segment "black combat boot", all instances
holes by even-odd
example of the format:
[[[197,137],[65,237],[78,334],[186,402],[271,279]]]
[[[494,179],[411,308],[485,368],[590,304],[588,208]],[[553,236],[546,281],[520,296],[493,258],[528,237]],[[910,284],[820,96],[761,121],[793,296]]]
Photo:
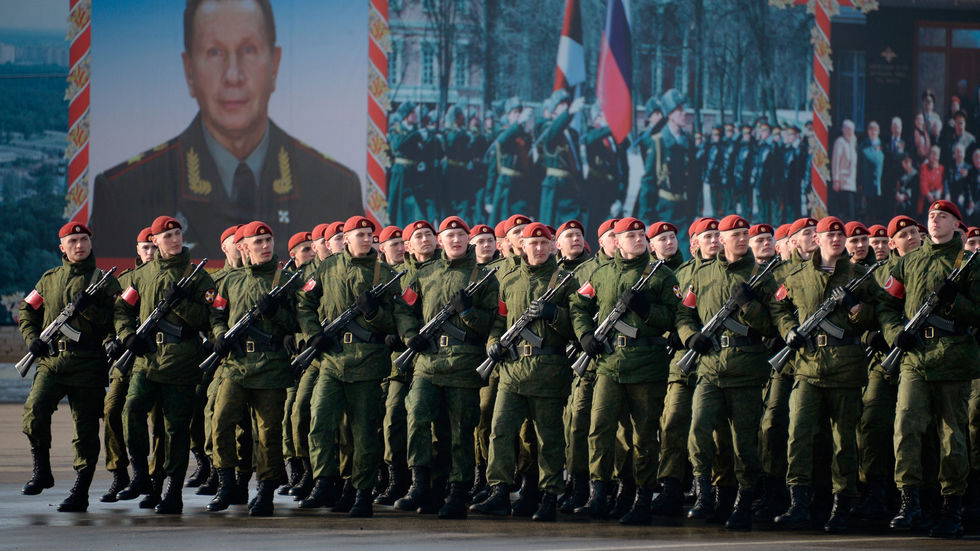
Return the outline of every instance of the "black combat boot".
[[[411,467],[411,472],[412,482],[405,495],[394,502],[394,508],[398,510],[415,512],[423,505],[431,490],[430,485],[430,471],[428,467]]]
[[[389,482],[388,486],[383,493],[377,496],[374,501],[377,505],[393,505],[400,497],[405,495],[408,490],[407,484],[408,476],[407,470],[404,466],[388,465],[389,473]]]
[[[372,500],[378,496],[385,492],[390,482],[389,471],[388,469],[379,467],[376,474],[376,481],[372,493]]]
[[[177,515],[182,514],[183,503],[182,498],[183,474],[179,475],[170,475],[166,490],[161,500],[154,509],[157,514],[168,514]]]
[[[438,512],[438,518],[443,519],[467,519],[467,507],[466,503],[467,495],[467,488],[470,486],[463,482],[452,482],[449,494],[444,503]]]
[[[352,479],[346,479],[341,492],[340,497],[330,509],[331,512],[342,513],[349,513],[353,506],[356,496],[356,492],[351,480]],[[370,497],[370,490],[368,490],[369,494]]]
[[[88,505],[88,493],[96,467],[92,466],[76,471],[76,478],[73,486],[65,500],[56,508],[60,512],[86,512]]]
[[[916,530],[921,529],[922,521],[922,513],[919,498],[919,492],[918,488],[905,488],[901,490],[901,506],[899,511],[895,517],[890,521],[890,527],[895,530],[904,531]]]
[[[572,496],[574,491],[574,481],[573,477],[569,476],[565,482],[564,488],[562,492],[558,497],[557,503],[559,510],[572,500]]]
[[[232,468],[222,468],[218,470],[218,486],[215,497],[211,499],[205,509],[212,512],[222,511],[228,508],[232,503],[237,492],[235,476],[235,470]]]
[[[691,509],[687,512],[687,518],[692,519],[698,519],[707,520],[714,512],[715,506],[710,477],[706,476],[697,476],[694,481],[694,489],[696,496],[695,502]]]
[[[812,489],[808,486],[790,486],[790,497],[791,503],[789,509],[782,514],[773,519],[776,528],[786,530],[801,530],[810,528],[810,504],[812,497]]]
[[[762,480],[762,496],[756,504],[753,510],[753,519],[757,522],[771,524],[776,516],[787,510],[789,506],[788,491],[785,484],[785,480],[777,477],[765,476]]]
[[[352,518],[369,518],[373,517],[373,499],[374,493],[372,489],[358,489],[355,493],[353,503],[349,509],[348,516]]]
[[[474,490],[471,500],[472,503],[479,503],[488,499],[492,490],[492,486],[487,482],[482,488]]]
[[[472,488],[470,491],[470,495],[474,502],[476,496],[484,491],[488,484],[486,477],[486,465],[476,465],[474,469],[474,483]]]
[[[112,471],[113,475],[113,479],[105,494],[101,496],[100,501],[106,503],[115,503],[118,499],[117,494],[130,483],[130,480],[127,468],[123,467]]]
[[[532,517],[532,521],[545,522],[552,522],[556,521],[557,515],[557,505],[558,495],[547,492],[543,492],[541,495],[540,503],[539,507]]]
[[[937,521],[929,532],[930,537],[951,539],[964,537],[964,527],[962,521],[962,496],[944,496],[941,510]]]
[[[852,508],[851,514],[855,519],[868,520],[872,521],[886,518],[888,514],[887,483],[885,477],[878,476],[868,477],[868,483],[864,498]]]
[[[449,496],[449,484],[447,475],[442,475],[438,478],[432,478],[430,485],[430,490],[423,499],[416,511],[418,514],[437,514],[444,504],[445,499]]]
[[[151,478],[151,490],[138,504],[139,509],[153,509],[162,500],[163,487],[166,475],[163,473],[156,473]]]
[[[540,496],[540,492],[538,486],[538,473],[537,469],[531,469],[531,471],[525,474],[520,488],[518,492],[518,499],[512,504],[512,515],[516,517],[531,517],[537,509]]]
[[[329,506],[333,506],[337,498],[339,481],[338,477],[319,477],[314,479],[314,483],[309,495],[300,501],[299,508],[306,509],[311,509]]]
[[[307,457],[299,459],[302,465],[302,474],[297,483],[288,491],[289,495],[294,496],[294,501],[301,501],[307,497],[313,488],[314,480],[313,475],[313,471],[310,459]]]
[[[752,489],[743,489],[740,487],[737,491],[736,499],[734,503],[732,512],[725,524],[725,529],[742,531],[751,530],[752,526]]]
[[[152,491],[152,481],[149,475],[146,458],[140,458],[132,457],[133,477],[129,484],[116,494],[117,499],[122,501],[135,499],[141,495],[147,494]]]
[[[579,473],[572,475],[571,479],[572,483],[572,493],[568,500],[559,506],[559,511],[563,514],[570,514],[574,513],[576,508],[583,506],[588,501],[589,495],[589,473]]]
[[[218,468],[213,467],[207,480],[198,487],[195,491],[195,495],[208,495],[212,496],[216,494],[218,486]]]
[[[195,469],[186,482],[186,487],[198,487],[202,484],[210,477],[211,465],[209,457],[205,454],[202,448],[192,448],[191,450],[195,458],[197,464]]]
[[[274,499],[277,483],[273,480],[259,480],[257,486],[257,490],[255,499],[249,509],[249,516],[256,517],[271,517],[274,513]]]
[[[511,514],[510,493],[506,484],[492,485],[490,495],[484,501],[471,505],[469,509],[472,512],[489,515],[498,516],[508,516]]]
[[[651,515],[674,517],[682,516],[683,512],[683,504],[684,498],[680,480],[672,477],[667,477],[662,480],[662,489],[656,498],[654,498],[651,504]]]
[[[278,495],[289,495],[289,493],[295,485],[297,485],[300,479],[303,475],[303,468],[302,461],[298,458],[291,458],[287,460],[287,464],[289,471],[288,481],[277,490]]]
[[[653,493],[652,489],[641,486],[636,489],[634,502],[631,509],[619,519],[620,524],[637,526],[642,525],[649,525],[652,520],[652,516],[651,505]]]
[[[712,489],[715,503],[714,514],[708,517],[707,522],[712,523],[721,524],[725,523],[732,513],[737,495],[737,488],[728,486],[714,486]]]
[[[938,487],[932,486],[927,488],[920,488],[920,505],[922,513],[922,521],[919,530],[930,530],[940,517],[943,502],[941,493]]]
[[[249,501],[248,497],[249,493],[249,485],[252,475],[252,471],[236,471],[235,492],[230,503],[232,505],[247,505]]]
[[[25,485],[22,489],[22,494],[27,495],[38,495],[45,489],[52,488],[54,485],[53,475],[51,471],[50,460],[50,450],[47,448],[32,448],[31,452],[33,457],[33,469],[32,478]]]
[[[614,506],[608,515],[612,518],[618,519],[625,515],[632,507],[636,493],[636,487],[635,482],[632,477],[621,479],[619,482]]]
[[[826,533],[833,534],[840,534],[848,532],[848,521],[850,513],[850,497],[835,492],[833,499],[833,506],[829,517],[823,528]]]
[[[587,515],[596,519],[604,519],[608,517],[609,509],[606,495],[608,490],[608,482],[599,480],[592,480],[590,488],[590,496],[588,501],[582,506],[575,509],[574,513],[580,515]]]

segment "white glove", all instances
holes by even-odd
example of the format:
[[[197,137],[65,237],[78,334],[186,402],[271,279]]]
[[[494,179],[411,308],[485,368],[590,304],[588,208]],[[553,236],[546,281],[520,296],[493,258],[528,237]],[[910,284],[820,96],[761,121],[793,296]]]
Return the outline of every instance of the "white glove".
[[[585,100],[584,97],[578,97],[572,101],[568,109],[568,112],[573,115],[581,111],[585,104]]]

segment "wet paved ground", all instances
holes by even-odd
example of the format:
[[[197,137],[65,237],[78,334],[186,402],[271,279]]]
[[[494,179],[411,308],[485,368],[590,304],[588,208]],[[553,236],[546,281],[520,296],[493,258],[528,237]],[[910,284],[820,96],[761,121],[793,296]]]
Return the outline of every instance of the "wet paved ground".
[[[525,519],[473,517],[464,521],[441,521],[432,516],[420,516],[377,507],[374,519],[351,519],[337,513],[298,511],[292,501],[277,495],[277,516],[267,519],[248,518],[244,507],[233,507],[224,513],[208,513],[203,509],[209,498],[184,490],[185,514],[179,517],[166,517],[136,508],[136,502],[105,504],[96,501],[108,484],[108,473],[101,468],[93,485],[88,514],[60,514],[55,509],[72,484],[71,427],[67,407],[63,405],[54,417],[55,446],[51,452],[57,486],[38,496],[22,496],[19,489],[29,476],[30,466],[26,438],[20,433],[21,406],[0,404],[0,549],[62,550],[145,549],[161,550],[278,549],[294,551],[327,549],[440,550],[590,551],[684,549],[794,550],[889,549],[980,549],[980,534],[970,534],[966,539],[950,542],[921,537],[898,536],[884,532],[831,537],[817,532],[804,533],[764,532],[731,533],[711,524],[662,521],[651,527],[622,527],[614,522],[592,522],[563,517],[558,523],[543,525]]]

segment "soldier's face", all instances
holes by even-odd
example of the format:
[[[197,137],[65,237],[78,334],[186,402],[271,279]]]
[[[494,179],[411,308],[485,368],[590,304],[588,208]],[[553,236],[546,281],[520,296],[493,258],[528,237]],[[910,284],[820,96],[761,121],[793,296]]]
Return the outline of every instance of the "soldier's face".
[[[272,235],[259,235],[244,239],[251,263],[255,265],[265,263],[272,259],[274,247],[274,241]]]
[[[617,246],[620,251],[624,259],[632,259],[644,254],[648,254],[648,245],[645,230],[641,229],[619,233],[615,235]]]
[[[319,260],[322,260],[330,256],[331,252],[327,244],[326,239],[322,238],[313,241],[313,248]]]
[[[435,236],[431,230],[427,228],[421,228],[415,230],[412,234],[410,239],[412,250],[415,254],[424,256],[426,258],[434,252],[436,244]]]
[[[856,260],[861,260],[865,258],[869,251],[869,237],[866,235],[860,235],[847,238],[845,243],[845,247],[848,253]]]
[[[697,239],[700,252],[703,258],[711,258],[715,256],[721,248],[720,232],[716,230],[709,230],[698,234]]]
[[[218,138],[234,140],[257,133],[262,136],[268,119],[268,101],[276,86],[276,79],[281,56],[281,48],[270,45],[270,39],[265,32],[263,15],[256,2],[249,0],[231,1],[206,1],[196,10],[190,51],[182,54],[185,76],[191,96],[197,100],[205,127]]]
[[[890,240],[890,246],[895,249],[903,256],[920,246],[922,242],[918,229],[914,226],[909,226],[896,233]]]
[[[952,237],[958,226],[959,222],[957,218],[948,212],[940,210],[931,210],[928,215],[928,233],[934,243],[944,243]]]
[[[566,258],[576,258],[583,253],[585,241],[581,230],[575,228],[563,231],[558,237],[556,241],[556,246]]]
[[[153,242],[159,250],[162,258],[167,258],[178,255],[182,251],[183,245],[182,230],[178,227],[159,234],[155,234],[151,238]]]
[[[403,262],[405,253],[405,242],[398,238],[391,239],[381,244],[380,247],[382,254],[384,254],[385,260],[392,265]]]
[[[599,239],[600,247],[605,255],[611,258],[615,255],[616,247],[616,242],[614,233],[610,230],[603,234]]]
[[[157,249],[155,245],[151,242],[137,242],[137,253],[142,262],[148,262],[153,260],[155,253]]]
[[[92,244],[90,236],[86,234],[72,234],[60,239],[59,249],[67,257],[70,262],[79,262],[86,259],[91,254]]]
[[[974,252],[980,250],[980,237],[973,237],[966,240],[964,247],[967,251]]]
[[[675,125],[679,126],[683,126],[685,117],[684,111],[681,107],[671,112],[668,117],[669,122]]]
[[[462,229],[448,229],[439,233],[438,240],[443,249],[450,260],[460,258],[466,254],[468,243],[468,233]]]
[[[836,258],[842,255],[845,250],[845,237],[843,232],[837,231],[831,231],[818,234],[818,242],[822,259]]]
[[[810,254],[818,248],[815,238],[815,228],[811,226],[798,231],[797,233],[790,237],[791,244],[793,244],[801,253]]]
[[[233,235],[226,238],[221,244],[221,249],[225,256],[227,262],[233,265],[238,261],[240,257],[234,242],[234,237]]]
[[[651,248],[658,258],[665,260],[676,254],[678,247],[678,241],[675,233],[671,231],[667,231],[655,236],[651,241]]]
[[[726,256],[730,257],[736,257],[740,258],[748,252],[749,248],[748,241],[748,230],[743,228],[720,232],[722,244],[725,250]]]
[[[772,234],[763,233],[751,237],[749,240],[749,246],[753,253],[756,259],[768,259],[773,257],[776,253]]]
[[[469,241],[474,248],[475,254],[479,263],[485,263],[492,259],[496,248],[496,241],[493,236],[486,234],[480,234]]]
[[[510,244],[512,250],[521,250],[521,243],[522,239],[521,235],[526,224],[515,226],[507,232],[507,238]]]
[[[343,238],[351,255],[355,257],[362,257],[369,254],[373,247],[373,230],[370,228],[360,228],[343,233]]]
[[[337,233],[328,240],[327,241],[327,245],[331,253],[338,254],[342,252],[344,248],[344,238],[343,233]]]
[[[298,267],[313,259],[316,254],[312,245],[312,241],[307,241],[299,244],[290,251],[293,258],[295,266]]]
[[[507,257],[511,256],[513,250],[511,246],[510,242],[506,237],[502,238],[495,238],[496,248],[501,252],[502,256]]]
[[[522,239],[522,245],[521,249],[527,257],[529,265],[534,266],[540,265],[547,261],[553,248],[552,240],[544,237],[530,237]]]
[[[888,237],[878,237],[876,238],[870,238],[869,243],[875,254],[876,261],[881,260],[887,257],[890,251],[888,244]]]

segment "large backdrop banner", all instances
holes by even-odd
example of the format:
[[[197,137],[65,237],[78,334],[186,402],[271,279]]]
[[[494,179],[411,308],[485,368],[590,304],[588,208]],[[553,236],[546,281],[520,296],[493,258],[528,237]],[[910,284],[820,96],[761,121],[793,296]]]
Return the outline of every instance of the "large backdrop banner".
[[[187,2],[161,2],[154,0],[102,0],[91,5],[91,66],[88,218],[97,238],[97,250],[104,264],[133,257],[136,234],[159,214],[173,215],[184,224],[185,239],[193,256],[220,259],[219,235],[228,226],[261,218],[272,226],[283,250],[290,234],[364,210],[370,191],[367,177],[369,1],[279,0],[252,2]]]

